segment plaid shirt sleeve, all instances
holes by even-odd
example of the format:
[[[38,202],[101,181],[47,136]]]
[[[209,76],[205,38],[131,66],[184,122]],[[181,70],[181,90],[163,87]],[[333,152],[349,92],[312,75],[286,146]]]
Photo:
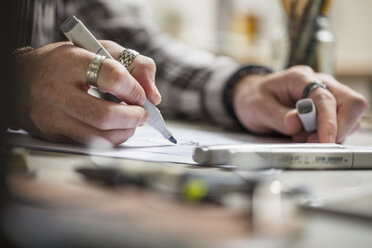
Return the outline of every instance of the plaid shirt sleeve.
[[[228,128],[239,128],[238,122],[228,114],[223,101],[223,90],[229,77],[238,70],[239,65],[227,57],[218,57],[204,51],[193,49],[177,42],[168,36],[159,32],[142,18],[140,10],[124,0],[87,0],[83,1],[77,0],[65,0],[57,4],[55,24],[62,23],[67,17],[74,15],[81,19],[98,39],[106,39],[115,41],[125,47],[134,49],[142,54],[154,59],[157,67],[156,83],[162,95],[162,102],[159,107],[166,117],[173,117],[191,120],[204,120]],[[56,41],[66,39],[57,27]]]

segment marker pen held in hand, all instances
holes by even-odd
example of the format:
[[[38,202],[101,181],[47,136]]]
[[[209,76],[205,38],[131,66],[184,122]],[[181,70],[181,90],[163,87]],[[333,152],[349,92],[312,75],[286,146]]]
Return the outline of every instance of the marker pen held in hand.
[[[70,16],[61,26],[61,29],[67,38],[75,45],[85,49],[91,52],[104,56],[108,58],[113,59],[113,58],[97,39],[93,35],[86,27],[81,21],[74,16]],[[154,104],[153,104],[147,99],[143,107],[148,111],[149,117],[148,124],[161,133],[163,137],[167,139],[171,142],[176,144],[178,142],[176,140],[169,131],[166,127],[164,120],[160,112]]]

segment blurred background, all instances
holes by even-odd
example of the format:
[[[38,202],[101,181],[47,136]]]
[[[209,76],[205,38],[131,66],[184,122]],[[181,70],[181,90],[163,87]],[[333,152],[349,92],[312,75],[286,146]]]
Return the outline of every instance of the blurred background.
[[[287,64],[290,44],[288,36],[288,16],[281,0],[187,0],[132,0],[145,10],[145,16],[160,30],[183,42],[195,47],[207,50],[215,54],[229,56],[241,63],[258,63],[270,66],[276,70],[285,68]],[[327,12],[327,24],[321,38],[324,42],[320,49],[326,63],[322,68],[317,70],[332,74],[339,80],[366,96],[370,104],[372,91],[372,30],[370,26],[372,19],[370,12],[372,8],[372,1],[368,0],[351,1],[347,0],[335,0],[330,2]],[[370,107],[368,113],[372,112]]]

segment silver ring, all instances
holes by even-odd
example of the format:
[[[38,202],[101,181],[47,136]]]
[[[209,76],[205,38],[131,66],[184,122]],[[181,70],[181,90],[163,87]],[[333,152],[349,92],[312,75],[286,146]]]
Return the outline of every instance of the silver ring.
[[[98,75],[101,65],[103,61],[106,57],[101,55],[95,54],[95,56],[90,62],[88,66],[87,75],[86,80],[89,85],[93,85],[96,86]]]
[[[131,64],[133,61],[139,54],[138,52],[132,49],[124,49],[120,55],[118,59],[118,61],[128,69]]]

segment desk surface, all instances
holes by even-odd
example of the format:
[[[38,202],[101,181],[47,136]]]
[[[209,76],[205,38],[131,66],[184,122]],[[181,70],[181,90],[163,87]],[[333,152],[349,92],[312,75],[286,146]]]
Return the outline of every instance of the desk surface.
[[[120,166],[156,167],[160,164],[119,159],[99,158],[73,154],[25,150],[23,156],[29,170],[34,172],[35,176],[27,179],[23,176],[17,175],[9,179],[12,192],[28,202],[38,202],[55,208],[57,212],[68,213],[67,217],[62,214],[48,217],[60,224],[64,232],[58,231],[59,235],[71,237],[78,231],[84,239],[96,235],[96,244],[111,242],[112,247],[119,247],[125,242],[139,243],[139,247],[156,244],[160,247],[172,247],[176,244],[180,247],[200,247],[201,243],[206,247],[227,246],[249,244],[253,247],[307,247],[356,247],[369,247],[372,242],[372,222],[362,222],[357,220],[316,213],[303,213],[296,210],[290,213],[296,220],[293,226],[285,224],[278,229],[277,223],[272,223],[262,229],[253,230],[244,213],[211,204],[185,204],[173,199],[168,195],[131,187],[111,189],[87,182],[75,172],[75,168],[81,166],[94,166],[94,163],[100,162],[120,164]],[[264,173],[265,177],[281,181],[288,185],[300,185],[309,189],[313,200],[335,199],[363,192],[372,188],[372,170],[350,170],[286,171],[272,170]],[[371,145],[372,132],[368,130],[361,130],[346,140],[346,144]],[[219,168],[181,167],[175,164],[167,164],[162,166],[176,170],[208,171],[208,173],[233,173]],[[38,227],[40,232],[50,231],[52,235],[56,235],[48,224],[45,213],[32,211],[33,215],[26,217],[28,221],[45,221],[44,226]],[[9,219],[13,214],[18,216],[17,221],[22,221],[19,216],[28,212],[18,206],[12,207],[14,213],[9,213]],[[11,235],[19,240],[16,231],[9,228]],[[24,232],[27,232],[28,225],[24,225]],[[23,236],[25,242],[29,239]],[[37,235],[33,229],[32,234]]]

